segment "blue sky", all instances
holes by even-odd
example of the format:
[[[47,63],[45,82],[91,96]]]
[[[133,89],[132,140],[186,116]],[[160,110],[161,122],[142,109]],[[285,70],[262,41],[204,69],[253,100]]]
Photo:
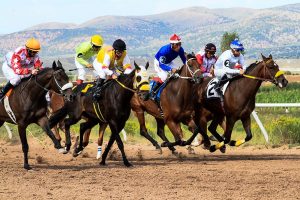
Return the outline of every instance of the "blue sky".
[[[79,24],[99,16],[110,15],[120,15],[124,16],[135,15],[149,15],[194,6],[202,6],[210,8],[220,8],[241,7],[256,8],[260,9],[295,3],[300,3],[300,0],[220,0],[146,0],[148,1],[140,0],[63,0],[6,0],[1,2],[0,34],[5,34],[15,32],[41,23],[50,22],[59,22]]]

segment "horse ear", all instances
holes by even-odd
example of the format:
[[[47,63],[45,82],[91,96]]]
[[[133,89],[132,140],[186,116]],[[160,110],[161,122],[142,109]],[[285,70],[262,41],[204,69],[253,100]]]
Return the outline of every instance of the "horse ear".
[[[270,53],[269,58],[272,59],[272,55]]]
[[[147,62],[145,67],[146,69],[147,70],[149,66],[149,62]]]
[[[134,62],[135,68],[138,70],[142,69],[137,65],[135,61]]]
[[[53,61],[52,68],[55,69],[57,68],[57,65],[55,61]]]
[[[262,59],[265,60],[267,59],[261,52]]]
[[[62,65],[62,64],[58,59],[57,65],[59,68],[63,68]]]

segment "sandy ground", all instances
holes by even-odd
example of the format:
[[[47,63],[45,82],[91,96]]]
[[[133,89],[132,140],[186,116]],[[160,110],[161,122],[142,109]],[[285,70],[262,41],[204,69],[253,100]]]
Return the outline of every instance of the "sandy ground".
[[[177,149],[181,153],[179,157],[175,157],[166,148],[161,155],[149,145],[141,145],[125,144],[125,150],[129,159],[135,167],[129,168],[124,167],[118,149],[111,154],[106,166],[99,166],[99,161],[95,160],[96,143],[90,144],[82,155],[73,159],[71,154],[63,155],[59,154],[50,144],[43,145],[30,138],[30,163],[34,170],[27,171],[22,168],[23,156],[20,144],[12,144],[0,140],[0,199],[96,199],[260,199],[300,199],[300,147],[290,149],[286,147],[274,148],[269,149],[256,147],[250,147],[228,148],[226,155],[219,152],[212,154],[198,147],[195,148],[195,154],[190,154],[183,146]]]

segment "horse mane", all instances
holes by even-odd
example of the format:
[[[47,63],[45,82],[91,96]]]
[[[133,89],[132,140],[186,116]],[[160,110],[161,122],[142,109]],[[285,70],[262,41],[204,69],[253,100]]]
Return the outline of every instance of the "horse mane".
[[[49,72],[49,71],[54,69],[51,68],[44,68],[38,72],[37,76],[39,76],[44,75],[44,74]],[[30,76],[22,79],[20,84],[23,82],[25,82],[29,80],[32,76]]]
[[[257,61],[249,65],[249,68],[248,66],[245,72],[245,74],[247,74],[253,70],[258,64],[262,62],[263,61]]]

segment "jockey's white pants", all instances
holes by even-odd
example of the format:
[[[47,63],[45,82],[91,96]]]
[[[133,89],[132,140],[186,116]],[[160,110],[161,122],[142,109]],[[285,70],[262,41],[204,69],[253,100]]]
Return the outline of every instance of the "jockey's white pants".
[[[86,79],[86,70],[87,70],[86,66],[83,65],[79,63],[76,59],[75,57],[75,65],[77,69],[78,73],[78,79],[85,81]],[[93,63],[93,59],[94,61],[93,57],[87,61],[90,63]]]
[[[8,79],[10,83],[14,86],[18,85],[21,81],[21,79],[25,78],[30,76],[31,74],[22,75],[16,74],[13,70],[8,64],[6,61],[5,61],[2,66],[2,70],[4,75],[6,78],[7,79]]]
[[[95,59],[93,63],[94,68],[98,76],[102,79],[106,79],[106,76],[112,76],[110,75],[114,74],[118,76],[121,74],[116,70],[117,69],[111,70],[107,68],[102,68],[103,64],[97,61],[97,59]],[[132,69],[125,69],[124,74],[128,74],[132,72]]]
[[[159,62],[157,59],[154,59],[154,68],[157,73],[157,75],[164,83],[167,78],[170,72],[166,71],[164,71],[161,67],[160,69]],[[168,64],[166,64],[164,65],[170,66],[173,70],[173,68],[177,68],[174,62],[173,61]]]

